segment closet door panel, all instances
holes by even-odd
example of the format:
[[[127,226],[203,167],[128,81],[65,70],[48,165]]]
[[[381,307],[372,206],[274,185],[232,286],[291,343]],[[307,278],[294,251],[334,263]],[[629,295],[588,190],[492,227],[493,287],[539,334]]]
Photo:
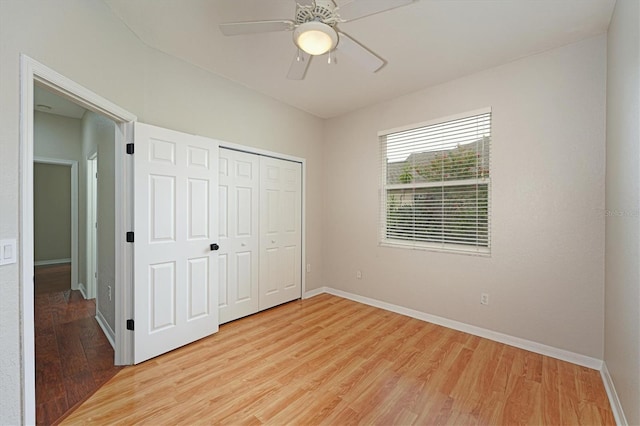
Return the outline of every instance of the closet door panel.
[[[220,324],[249,315],[258,311],[259,305],[258,280],[259,270],[258,258],[259,254],[259,169],[260,165],[259,156],[221,148],[220,153],[219,203],[220,207],[220,244],[219,256],[224,265],[220,265],[220,273],[225,275],[220,277],[219,306]]]
[[[260,157],[261,178],[260,183],[260,274],[259,287],[260,298],[259,309],[263,310],[301,297],[301,275],[302,271],[301,248],[301,214],[302,168],[300,163],[266,157]]]

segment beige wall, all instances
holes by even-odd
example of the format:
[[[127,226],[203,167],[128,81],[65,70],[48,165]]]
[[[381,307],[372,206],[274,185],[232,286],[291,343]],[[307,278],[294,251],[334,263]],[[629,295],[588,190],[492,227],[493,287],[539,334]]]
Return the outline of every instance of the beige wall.
[[[322,201],[322,157],[323,123],[318,118],[146,47],[115,17],[104,3],[98,0],[68,0],[61,2],[22,0],[0,0],[0,118],[0,183],[0,238],[18,238],[19,225],[19,54],[25,53],[71,79],[137,115],[140,121],[177,130],[307,158],[307,226],[307,261],[313,265],[313,272],[307,275],[307,288],[322,287],[321,229]],[[3,348],[0,358],[0,423],[9,424],[19,423],[21,414],[20,309],[21,304],[18,265],[0,266],[0,280],[4,289],[0,302],[0,332]]]
[[[37,163],[34,166],[34,259],[36,263],[44,261],[59,261],[71,258],[71,166]]]
[[[41,157],[60,159],[80,161],[81,157],[81,124],[79,119],[72,118],[36,111],[34,113],[34,156]]]
[[[70,199],[70,167],[48,165],[40,164],[34,171],[34,178],[40,177],[39,182],[34,180],[34,202],[39,200],[34,207],[34,219],[35,237],[34,256],[36,261],[63,259],[71,258],[70,216],[71,212]],[[48,113],[34,111],[34,156],[52,159],[80,161],[81,157],[81,124],[79,119],[70,118]],[[65,173],[66,184],[61,182],[61,173]]]
[[[326,286],[600,359],[603,354],[604,207],[604,163],[606,38],[602,36],[527,58],[370,107],[327,122],[325,130],[325,216],[324,275]],[[492,169],[492,256],[482,257],[378,246],[379,164],[378,131],[430,120],[490,106],[493,110]],[[481,292],[490,293],[490,306],[479,304]],[[356,279],[356,270],[362,270],[362,280]]]
[[[608,214],[606,219],[605,284],[605,325],[604,360],[611,376],[628,422],[631,426],[640,424],[640,173],[640,3],[636,0],[617,0],[608,36],[607,103],[607,139],[606,206]]]

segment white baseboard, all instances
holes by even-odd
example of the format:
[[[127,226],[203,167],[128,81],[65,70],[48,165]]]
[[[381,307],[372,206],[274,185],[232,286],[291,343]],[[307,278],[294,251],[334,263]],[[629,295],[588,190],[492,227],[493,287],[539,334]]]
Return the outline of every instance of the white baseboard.
[[[87,299],[87,293],[86,288],[84,284],[85,283],[78,283],[78,289],[81,293],[84,299]]]
[[[600,371],[601,375],[604,385],[611,407],[617,426],[628,426],[628,423],[624,414],[621,403],[619,399],[612,379],[609,373],[605,362],[603,362],[602,368]]]
[[[56,259],[48,260],[34,261],[34,266],[41,266],[59,264],[71,263],[72,259],[70,258],[66,258],[68,259]]]
[[[374,299],[327,287],[323,287],[305,293],[305,299],[321,293],[327,293],[372,306],[442,326],[519,348],[596,370],[601,370],[603,364],[601,360],[528,340],[501,333],[464,323],[414,310]]]
[[[305,292],[302,298],[306,299],[319,295],[319,294],[328,293],[327,288],[328,287],[321,287],[321,288],[310,290]]]
[[[100,311],[96,308],[96,314],[95,318],[100,326],[111,345],[115,349],[115,332],[111,328],[106,320]]]

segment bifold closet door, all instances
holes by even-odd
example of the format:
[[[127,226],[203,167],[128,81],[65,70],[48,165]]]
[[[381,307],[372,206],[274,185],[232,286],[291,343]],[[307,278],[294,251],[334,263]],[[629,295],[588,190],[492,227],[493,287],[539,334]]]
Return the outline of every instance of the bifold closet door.
[[[219,320],[220,324],[234,320],[257,312],[259,308],[258,294],[259,254],[259,202],[260,156],[222,148],[219,151],[219,205],[220,209],[219,220],[219,251],[218,255],[219,269]]]
[[[259,309],[263,310],[301,297],[301,187],[301,178],[302,168],[300,163],[260,156],[260,239]]]

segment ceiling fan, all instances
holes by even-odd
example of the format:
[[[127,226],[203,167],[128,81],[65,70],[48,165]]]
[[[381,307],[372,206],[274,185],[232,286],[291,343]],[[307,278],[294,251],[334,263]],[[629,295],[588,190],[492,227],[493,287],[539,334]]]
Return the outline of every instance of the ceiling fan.
[[[286,78],[297,80],[303,80],[312,57],[328,53],[328,63],[336,62],[335,51],[343,53],[349,56],[370,72],[377,72],[386,62],[367,48],[337,28],[339,23],[348,22],[409,4],[418,0],[353,0],[340,7],[335,4],[334,0],[296,0],[296,11],[294,20],[275,20],[240,22],[224,23],[219,26],[223,34],[228,36],[283,31],[293,31],[293,42],[298,48]]]

